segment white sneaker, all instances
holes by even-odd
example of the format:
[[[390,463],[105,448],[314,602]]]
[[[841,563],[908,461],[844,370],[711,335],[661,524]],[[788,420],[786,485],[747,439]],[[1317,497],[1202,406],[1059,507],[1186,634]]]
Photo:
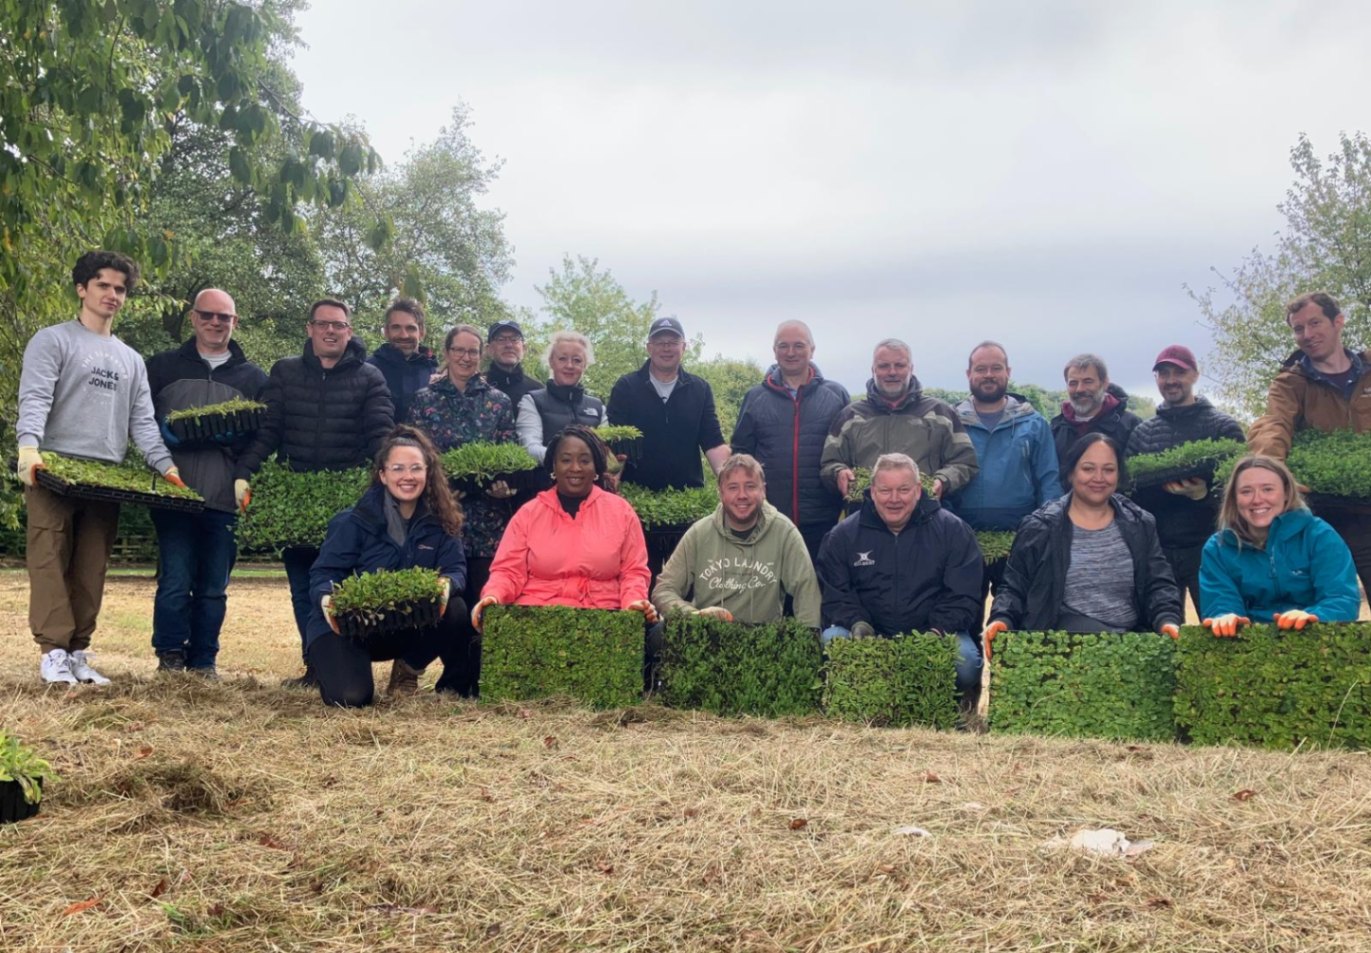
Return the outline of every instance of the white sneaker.
[[[82,649],[68,654],[70,674],[74,676],[77,681],[94,684],[100,686],[110,684],[110,679],[102,675],[88,664],[88,653]]]
[[[66,651],[61,649],[53,649],[44,654],[41,659],[40,668],[41,676],[45,683],[54,684],[63,683],[73,685],[77,683],[77,679],[70,669],[70,657]]]

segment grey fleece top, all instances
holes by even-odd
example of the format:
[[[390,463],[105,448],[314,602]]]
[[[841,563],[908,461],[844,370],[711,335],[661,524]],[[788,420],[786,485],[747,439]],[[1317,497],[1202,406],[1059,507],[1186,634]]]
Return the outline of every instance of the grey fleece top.
[[[164,445],[154,415],[145,365],[139,354],[116,337],[96,334],[74,320],[39,330],[25,348],[19,387],[17,435],[19,445],[117,464],[124,460],[130,436],[151,467],[165,474],[174,464],[171,456]]]

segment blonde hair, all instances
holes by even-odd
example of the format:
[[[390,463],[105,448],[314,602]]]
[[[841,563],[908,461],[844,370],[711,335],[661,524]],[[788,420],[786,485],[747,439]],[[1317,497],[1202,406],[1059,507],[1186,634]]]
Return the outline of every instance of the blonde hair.
[[[1241,474],[1249,469],[1263,469],[1278,475],[1285,489],[1284,512],[1307,508],[1294,475],[1283,460],[1261,454],[1249,454],[1241,459],[1234,467],[1225,487],[1216,526],[1220,531],[1231,530],[1239,543],[1260,547],[1262,542],[1254,535],[1246,519],[1240,514],[1237,504],[1236,484]]]
[[[595,363],[593,344],[585,334],[571,329],[562,329],[553,333],[543,354],[543,364],[551,370],[551,361],[553,353],[558,344],[570,343],[578,345],[583,349],[585,356],[585,370]]]

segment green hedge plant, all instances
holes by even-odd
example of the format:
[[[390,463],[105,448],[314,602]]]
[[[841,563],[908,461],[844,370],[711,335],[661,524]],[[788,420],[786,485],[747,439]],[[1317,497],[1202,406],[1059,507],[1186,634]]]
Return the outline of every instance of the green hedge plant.
[[[224,417],[241,413],[259,413],[266,410],[266,404],[241,398],[236,398],[226,401],[207,405],[185,408],[170,412],[167,417],[168,424],[180,421],[198,421],[208,417]]]
[[[21,743],[15,735],[0,728],[0,785],[16,785],[24,804],[32,806],[35,810],[18,810],[25,816],[36,813],[36,807],[42,800],[42,783],[47,780],[55,780],[57,776],[50,763],[39,757],[33,749]],[[5,820],[23,819],[17,816]]]
[[[252,499],[246,513],[239,519],[236,530],[240,547],[246,551],[279,553],[283,549],[293,547],[317,547],[323,543],[329,520],[343,509],[354,506],[371,482],[371,472],[365,468],[337,471],[298,472],[274,460],[265,463],[251,481]]]
[[[1296,434],[1286,461],[1296,478],[1316,496],[1332,497],[1371,504],[1371,433],[1359,434],[1346,430],[1327,432],[1304,430]],[[1240,456],[1226,461],[1218,467],[1214,479],[1215,485],[1221,489],[1226,483]]]
[[[202,496],[194,490],[174,485],[142,463],[131,462],[115,464],[66,456],[45,450],[41,455],[47,475],[76,492],[82,487],[190,501],[203,501]]]
[[[1218,638],[1203,627],[1184,628],[1177,649],[1177,691],[1175,705],[1176,720],[1192,742],[1202,744],[1237,744],[1282,750],[1305,746],[1371,749],[1371,623],[1317,624],[1302,630],[1283,631],[1272,625],[1245,626],[1235,638]]]
[[[620,485],[620,495],[633,507],[645,529],[672,527],[685,527],[713,513],[719,502],[716,485],[712,482],[701,488],[654,490],[626,482]]]
[[[946,729],[954,727],[959,717],[955,691],[956,638],[934,634],[911,633],[888,638],[835,638],[827,644],[826,676],[823,697],[824,708],[830,716],[882,726],[924,726]]]
[[[865,491],[870,487],[872,476],[871,468],[861,467],[853,467],[854,477],[849,486],[845,502],[849,504],[859,504],[863,501]],[[920,477],[922,492],[926,494],[932,494],[936,477],[930,474],[921,472]],[[849,513],[853,508],[849,505]]]
[[[639,612],[550,607],[493,606],[485,611],[479,696],[483,701],[524,700],[562,694],[598,708],[628,706],[640,700],[643,684],[644,646],[644,618]]]
[[[1122,633],[1080,634],[1012,631],[998,635],[993,644],[989,724],[992,731],[1171,742],[1177,736],[1173,711],[1175,642],[1168,636],[1151,633]]]
[[[520,443],[504,443],[470,442],[444,452],[440,458],[447,477],[452,480],[466,481],[476,484],[487,485],[496,480],[535,469],[541,465]]]
[[[773,717],[811,713],[819,709],[823,656],[817,631],[792,618],[761,625],[745,625],[691,613],[673,613],[667,620],[660,677],[663,703],[673,707],[702,709],[722,715],[746,714]]]
[[[332,596],[332,608],[343,635],[361,638],[405,629],[430,627],[437,624],[442,590],[441,575],[435,570],[421,566],[397,571],[379,570],[348,577],[335,586]]]
[[[1016,533],[1012,531],[977,531],[975,535],[985,563],[989,564],[999,559],[1007,558],[1011,550]]]
[[[1212,480],[1219,466],[1246,453],[1247,449],[1245,442],[1229,439],[1210,439],[1184,443],[1160,452],[1128,456],[1127,465],[1132,491],[1155,487],[1167,482],[1196,477]]]

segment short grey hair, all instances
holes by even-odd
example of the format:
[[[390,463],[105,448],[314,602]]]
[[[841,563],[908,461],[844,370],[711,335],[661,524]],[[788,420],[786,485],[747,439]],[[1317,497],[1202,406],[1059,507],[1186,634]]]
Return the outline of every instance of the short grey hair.
[[[810,348],[814,348],[814,341],[812,331],[804,321],[796,319],[790,319],[781,322],[777,327],[773,340],[773,344],[780,335],[783,330],[789,328],[797,328],[803,330]]]
[[[1063,368],[1063,376],[1065,380],[1073,368],[1079,369],[1089,367],[1093,367],[1104,382],[1109,380],[1108,370],[1104,360],[1096,354],[1088,353],[1081,353],[1070,359]]]
[[[553,333],[543,354],[543,362],[550,370],[552,354],[558,344],[569,343],[579,345],[585,353],[585,365],[587,369],[595,363],[595,359],[593,346],[589,338],[580,332],[569,329],[562,329]]]
[[[873,362],[877,352],[882,349],[893,349],[902,351],[912,365],[912,352],[910,346],[902,340],[894,338],[886,338],[877,343],[873,349]]]
[[[905,470],[912,471],[916,483],[920,481],[921,475],[917,464],[907,453],[893,452],[879,455],[873,466],[871,475],[873,483],[876,476],[882,471]]]

